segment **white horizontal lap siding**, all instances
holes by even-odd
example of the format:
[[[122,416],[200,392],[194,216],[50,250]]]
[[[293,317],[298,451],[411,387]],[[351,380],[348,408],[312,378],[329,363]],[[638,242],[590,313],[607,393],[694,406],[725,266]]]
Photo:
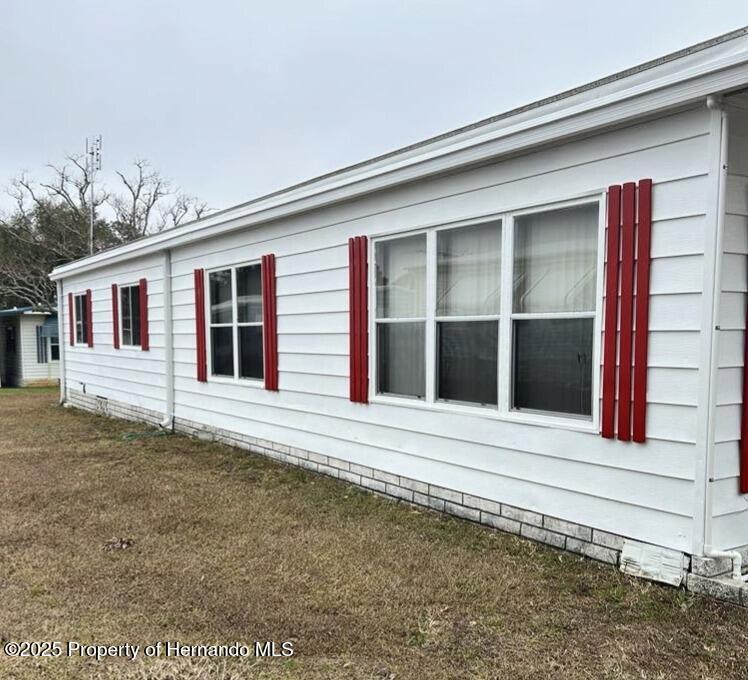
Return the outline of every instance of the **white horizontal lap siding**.
[[[729,548],[748,544],[748,495],[739,494],[738,480],[740,472],[739,449],[741,425],[746,299],[748,288],[748,271],[746,264],[748,257],[748,113],[730,109],[730,135],[728,155],[728,174],[720,301],[720,326],[716,404],[714,485],[713,490],[714,542],[716,547]]]
[[[707,112],[694,110],[441,178],[406,185],[327,208],[175,249],[172,253],[176,416],[317,452],[675,548],[688,550],[691,544],[697,393],[708,161]],[[649,352],[648,439],[646,446],[603,440],[597,433],[536,426],[423,407],[416,404],[352,404],[348,398],[348,237],[359,235],[373,236],[525,207],[604,190],[610,184],[653,177],[652,285]],[[243,383],[195,379],[195,320],[193,271],[256,261],[269,252],[276,255],[280,391],[276,393]]]
[[[64,327],[61,331],[61,341],[64,345],[67,388],[75,390],[85,389],[86,393],[160,412],[165,410],[164,317],[164,289],[162,257],[155,255],[97,270],[90,274],[67,278],[63,282]],[[142,277],[148,280],[148,305],[150,350],[145,352],[138,348],[121,347],[118,351],[113,347],[112,284],[124,285],[137,283]],[[92,305],[94,346],[90,349],[86,344],[69,346],[68,292],[81,293],[88,289],[92,290]]]

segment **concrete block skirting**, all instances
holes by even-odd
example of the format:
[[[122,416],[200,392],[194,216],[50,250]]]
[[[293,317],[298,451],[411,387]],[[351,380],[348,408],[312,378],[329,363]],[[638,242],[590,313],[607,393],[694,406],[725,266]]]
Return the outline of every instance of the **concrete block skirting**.
[[[176,417],[173,424],[175,431],[204,440],[220,442],[353,484],[378,494],[464,519],[624,569],[621,557],[624,546],[636,545],[644,549],[655,547],[598,529],[413,479],[317,453],[222,429]],[[729,579],[731,560],[681,555],[684,568],[681,584],[690,591],[748,607],[748,585]],[[108,416],[159,425],[164,417],[162,413],[68,389],[68,403],[81,409]],[[748,565],[748,546],[742,548],[744,564]]]

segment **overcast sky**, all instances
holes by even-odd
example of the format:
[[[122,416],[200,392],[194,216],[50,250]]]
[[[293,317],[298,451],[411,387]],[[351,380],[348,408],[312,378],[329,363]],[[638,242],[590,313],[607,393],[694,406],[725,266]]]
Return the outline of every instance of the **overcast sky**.
[[[718,2],[642,0],[613,3],[547,0],[507,2],[475,0],[334,0],[261,2],[222,0],[0,0],[0,185],[24,170],[43,177],[45,164],[83,150],[86,135],[103,134],[105,182],[114,185],[112,173],[137,157],[145,158],[185,190],[219,209],[529,102],[748,24],[748,1],[740,0]]]

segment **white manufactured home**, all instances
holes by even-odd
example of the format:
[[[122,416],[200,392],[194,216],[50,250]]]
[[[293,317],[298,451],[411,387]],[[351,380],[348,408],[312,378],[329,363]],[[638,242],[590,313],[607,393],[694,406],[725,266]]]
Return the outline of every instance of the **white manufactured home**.
[[[660,579],[705,590],[725,585],[705,578],[735,571],[726,596],[740,601],[741,558],[748,556],[748,443],[743,437],[748,228],[748,29],[742,29],[582,87],[55,269],[61,322],[62,399],[70,404],[220,439],[399,498],[510,531]]]
[[[20,387],[56,385],[59,378],[59,357],[60,351],[58,335],[57,317],[55,313],[28,306],[0,310],[0,387]]]

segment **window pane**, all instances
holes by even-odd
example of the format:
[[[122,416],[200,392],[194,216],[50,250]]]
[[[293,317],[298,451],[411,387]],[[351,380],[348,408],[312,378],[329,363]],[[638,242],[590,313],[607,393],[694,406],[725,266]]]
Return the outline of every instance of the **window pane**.
[[[553,319],[519,320],[514,322],[514,407],[591,416],[592,349],[593,343],[593,319]]]
[[[212,375],[227,376],[234,377],[233,340],[233,329],[230,327],[211,327]]]
[[[425,397],[425,379],[424,360],[425,326],[423,322],[406,322],[404,323],[377,324],[377,360],[378,392],[382,393],[406,395],[420,397]]]
[[[50,338],[50,342],[51,360],[55,361],[59,361],[59,338],[55,336]]]
[[[87,342],[86,297],[85,295],[79,295],[75,297],[76,336],[76,343],[83,343]]]
[[[129,287],[123,287],[120,291],[121,321],[122,321],[122,345],[132,345],[132,314],[130,304]]]
[[[132,345],[139,346],[141,345],[141,339],[140,334],[141,330],[140,313],[140,289],[139,284],[130,288],[132,316]]]
[[[253,265],[237,269],[237,311],[239,323],[254,322],[262,322],[262,302],[261,269],[260,265]]]
[[[438,398],[443,399],[481,404],[497,405],[498,321],[474,321],[472,322],[439,322],[438,327]]]
[[[376,243],[376,282],[377,318],[404,318],[425,316],[426,258],[426,234],[422,234],[403,238]]]
[[[498,314],[500,303],[500,276],[501,222],[493,222],[474,226],[448,230],[438,232],[437,308],[437,316]]]
[[[514,292],[514,311],[524,313],[574,311],[593,311],[595,304],[597,245],[597,234],[599,211],[597,203],[560,210],[517,217],[515,221]]]
[[[244,326],[239,328],[239,363],[240,377],[263,379],[263,347],[262,326]]]
[[[225,270],[217,272],[213,272],[209,274],[210,288],[211,323],[231,323],[233,319],[232,304],[232,295],[231,270]]]

